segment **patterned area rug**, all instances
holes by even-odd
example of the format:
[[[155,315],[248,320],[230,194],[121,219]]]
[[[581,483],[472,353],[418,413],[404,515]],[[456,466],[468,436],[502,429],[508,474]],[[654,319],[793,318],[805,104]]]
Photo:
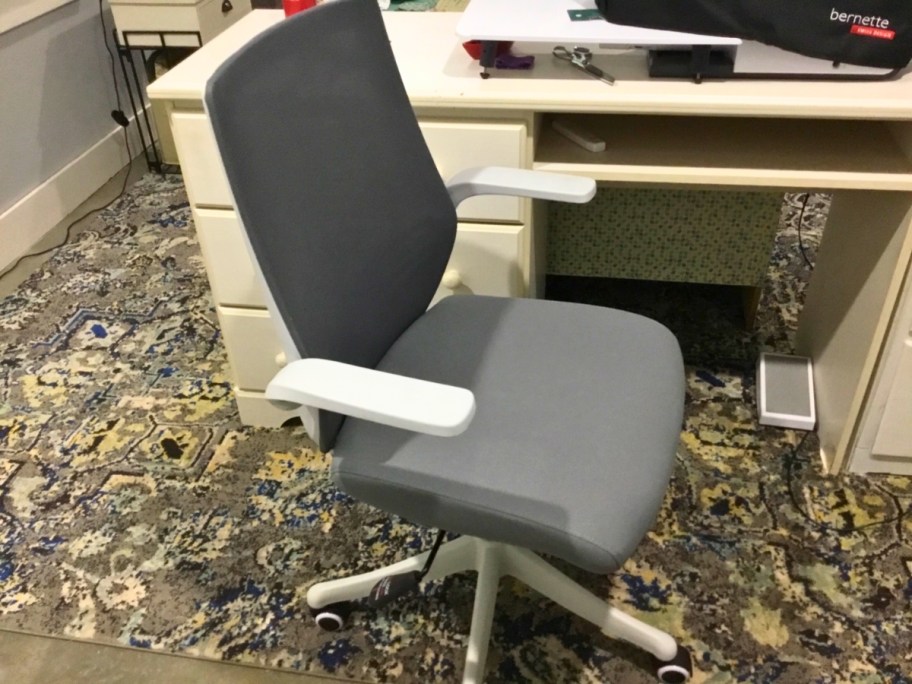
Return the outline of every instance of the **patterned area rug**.
[[[370,569],[423,548],[434,534],[350,500],[327,477],[329,457],[316,451],[299,428],[257,429],[240,427],[230,396],[225,359],[181,179],[147,176],[0,306],[0,626],[226,660],[329,673],[378,682],[455,682],[460,675],[475,578],[452,577],[379,613],[358,612],[347,630],[325,634],[312,625],[303,594],[313,581]],[[688,357],[688,408],[676,473],[658,522],[635,554],[614,577],[601,577],[566,569],[597,594],[679,638],[694,653],[696,682],[911,682],[912,517],[899,515],[912,501],[912,481],[897,477],[822,477],[812,438],[793,454],[800,435],[756,425],[752,363],[760,348],[788,350],[808,272],[796,243],[797,197],[789,197],[755,332],[742,333],[739,307],[710,289],[554,282],[556,296],[617,302],[655,314],[677,330]],[[500,590],[489,663],[489,682],[654,682],[648,658],[519,586],[506,581]],[[805,239],[812,259],[827,202],[815,195],[808,209]]]

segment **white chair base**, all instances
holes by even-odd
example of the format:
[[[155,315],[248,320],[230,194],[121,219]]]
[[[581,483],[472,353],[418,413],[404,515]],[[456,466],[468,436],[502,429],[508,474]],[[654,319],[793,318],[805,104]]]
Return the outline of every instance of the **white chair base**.
[[[609,637],[623,639],[653,654],[659,663],[657,674],[664,682],[684,682],[690,677],[690,658],[686,651],[680,650],[673,637],[608,605],[529,550],[472,537],[461,537],[441,546],[424,580],[428,581],[470,570],[476,571],[478,576],[463,680],[463,684],[479,684],[483,681],[485,665],[499,581],[504,574],[512,576],[579,616],[594,624]],[[359,575],[320,583],[308,589],[307,604],[317,613],[321,607],[331,609],[321,615],[331,616],[332,605],[366,597],[377,582],[384,577],[423,569],[429,551],[395,564]],[[342,626],[342,617],[335,621]]]

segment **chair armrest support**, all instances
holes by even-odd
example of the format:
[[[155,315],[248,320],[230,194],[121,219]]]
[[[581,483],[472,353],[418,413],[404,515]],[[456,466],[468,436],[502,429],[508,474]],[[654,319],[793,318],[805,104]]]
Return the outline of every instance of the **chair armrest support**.
[[[294,361],[280,370],[272,379],[266,389],[266,397],[273,402],[310,406],[413,431],[440,436],[454,436],[464,431],[474,416],[475,402],[473,393],[469,390],[324,359],[308,358]]]
[[[588,202],[594,196],[596,189],[595,180],[585,177],[505,167],[490,166],[466,169],[453,176],[446,184],[450,196],[456,208],[464,200],[477,195],[493,194],[578,203]]]

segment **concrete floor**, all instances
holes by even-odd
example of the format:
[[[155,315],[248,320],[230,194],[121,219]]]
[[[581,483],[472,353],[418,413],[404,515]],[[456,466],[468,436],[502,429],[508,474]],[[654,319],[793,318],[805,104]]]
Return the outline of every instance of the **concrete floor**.
[[[225,663],[124,647],[103,645],[11,631],[0,630],[0,684],[198,684],[209,682],[224,684],[323,684],[350,680]],[[64,241],[67,226],[73,221],[93,209],[102,207],[120,194],[127,173],[127,189],[147,171],[145,161],[140,157],[109,181],[28,251],[35,252],[59,245]],[[10,294],[32,273],[51,257],[50,254],[26,258],[14,269],[0,278],[0,298]],[[91,223],[94,213],[74,225],[70,232],[70,240]]]

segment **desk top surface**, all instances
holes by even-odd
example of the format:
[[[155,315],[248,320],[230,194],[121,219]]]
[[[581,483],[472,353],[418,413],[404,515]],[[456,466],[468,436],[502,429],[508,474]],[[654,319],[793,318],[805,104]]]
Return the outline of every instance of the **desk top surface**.
[[[604,84],[553,58],[545,45],[515,43],[514,54],[536,54],[535,67],[529,71],[494,70],[491,79],[479,78],[479,66],[463,49],[455,31],[462,13],[436,12],[388,12],[383,15],[405,86],[415,107],[484,110],[610,112],[630,113],[912,120],[912,70],[892,81],[851,83],[779,81],[711,81],[697,84],[684,80],[660,80],[648,78],[643,51],[614,52],[596,49],[594,62],[619,79],[614,87]],[[282,11],[257,9],[244,17],[148,87],[151,99],[199,101],[203,96],[206,80],[225,59],[254,36],[283,19]],[[332,69],[332,59],[327,57],[327,68]]]

